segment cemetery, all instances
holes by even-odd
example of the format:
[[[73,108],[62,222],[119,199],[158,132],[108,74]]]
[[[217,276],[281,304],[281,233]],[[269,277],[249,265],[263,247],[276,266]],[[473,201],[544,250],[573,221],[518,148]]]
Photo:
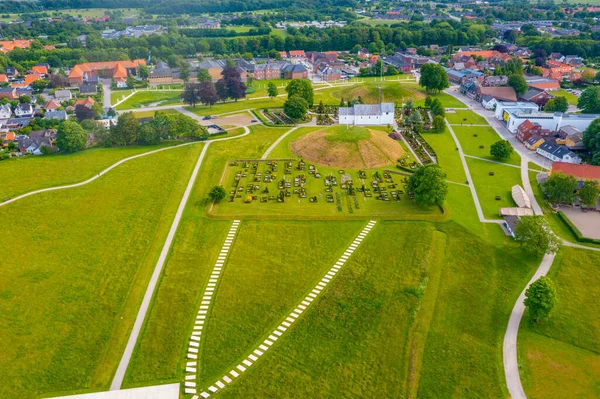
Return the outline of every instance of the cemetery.
[[[359,218],[378,216],[408,218],[420,218],[424,216],[442,216],[440,210],[434,207],[430,209],[417,206],[407,189],[408,173],[390,169],[342,169],[323,166],[311,163],[301,158],[285,158],[270,160],[247,159],[228,161],[221,184],[229,194],[224,200],[214,206],[211,212],[215,215],[223,216],[230,215],[271,215],[276,218],[293,216],[301,218],[305,216],[344,218],[355,216]]]

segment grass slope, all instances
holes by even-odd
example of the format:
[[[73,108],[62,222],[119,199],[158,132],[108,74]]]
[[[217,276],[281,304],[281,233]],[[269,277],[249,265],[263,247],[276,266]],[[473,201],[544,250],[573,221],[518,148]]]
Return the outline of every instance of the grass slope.
[[[15,158],[0,162],[0,173],[3,183],[0,189],[0,199],[11,198],[24,193],[39,189],[79,182],[92,177],[97,173],[124,158],[134,155],[154,150],[174,143],[165,143],[160,146],[138,146],[107,148],[94,148],[72,154],[60,154],[44,156],[29,156],[22,158]]]
[[[556,284],[558,302],[549,319],[540,323],[534,323],[526,314],[519,333],[519,353],[524,388],[529,398],[588,398],[600,396],[600,320],[596,307],[600,300],[600,291],[596,285],[589,283],[600,279],[600,253],[572,248],[565,248],[557,255],[549,275]]]
[[[115,108],[118,110],[124,110],[136,108],[140,108],[144,106],[160,106],[181,104],[181,91],[155,91],[139,91],[134,94],[121,103]]]
[[[200,178],[195,186],[182,219],[162,277],[155,295],[154,301],[132,357],[124,383],[125,387],[148,385],[169,381],[179,381],[182,377],[185,365],[184,358],[190,333],[204,286],[207,281],[231,221],[217,221],[204,218],[210,205],[207,196],[210,188],[219,183],[226,161],[232,158],[253,157],[260,157],[275,140],[288,129],[251,126],[252,134],[239,141],[234,140],[215,143],[211,145],[200,170]]]
[[[0,350],[0,374],[5,384],[0,384],[0,398],[19,398],[102,389],[107,389],[123,350],[150,275],[192,169],[202,145],[174,149],[127,163],[91,184],[78,188],[41,194],[0,209],[1,219],[19,221],[5,225],[2,233],[11,238],[11,252],[0,259]]]

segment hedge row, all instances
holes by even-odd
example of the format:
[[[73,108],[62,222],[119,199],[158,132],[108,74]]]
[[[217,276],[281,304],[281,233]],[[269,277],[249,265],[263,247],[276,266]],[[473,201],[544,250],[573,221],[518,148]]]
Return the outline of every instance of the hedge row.
[[[586,237],[583,236],[581,232],[570,220],[562,211],[558,211],[557,213],[559,217],[567,226],[570,230],[575,236],[578,241],[584,243],[600,244],[600,240]]]

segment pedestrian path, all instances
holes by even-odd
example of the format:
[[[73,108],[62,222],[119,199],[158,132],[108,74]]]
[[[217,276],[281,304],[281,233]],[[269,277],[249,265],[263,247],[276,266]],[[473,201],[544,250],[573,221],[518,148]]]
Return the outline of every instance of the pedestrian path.
[[[304,311],[305,311],[330,283],[335,276],[364,239],[365,239],[376,223],[376,221],[370,221],[333,266],[306,297],[301,301],[271,333],[260,345],[239,364],[209,387],[198,395],[194,395],[191,399],[207,398],[218,391],[223,389],[235,379],[239,377],[273,346],[272,345],[294,324]],[[185,393],[196,394],[195,384],[188,384],[196,375],[186,377],[186,386]],[[196,372],[195,367],[191,366],[189,372]]]
[[[184,389],[185,393],[192,394],[196,394],[196,385],[197,361],[200,345],[202,332],[205,325],[216,288],[221,274],[239,227],[240,221],[235,219],[230,228],[224,243],[218,256],[203,295],[202,299],[190,339],[187,356],[186,369],[186,374],[184,384]]]

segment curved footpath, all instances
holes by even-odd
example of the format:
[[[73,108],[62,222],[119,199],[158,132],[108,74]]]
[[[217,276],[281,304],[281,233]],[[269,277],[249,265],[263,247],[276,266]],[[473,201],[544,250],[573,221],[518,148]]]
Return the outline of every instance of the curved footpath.
[[[223,138],[210,141],[204,141],[205,145],[198,159],[180,203],[168,234],[148,285],[122,357],[110,387],[110,390],[119,390],[121,386],[141,329],[157,284],[176,233],[179,224],[199,171],[201,165],[211,143],[219,141],[224,141],[236,139],[249,135],[250,131],[245,125],[245,133],[239,136]]]

